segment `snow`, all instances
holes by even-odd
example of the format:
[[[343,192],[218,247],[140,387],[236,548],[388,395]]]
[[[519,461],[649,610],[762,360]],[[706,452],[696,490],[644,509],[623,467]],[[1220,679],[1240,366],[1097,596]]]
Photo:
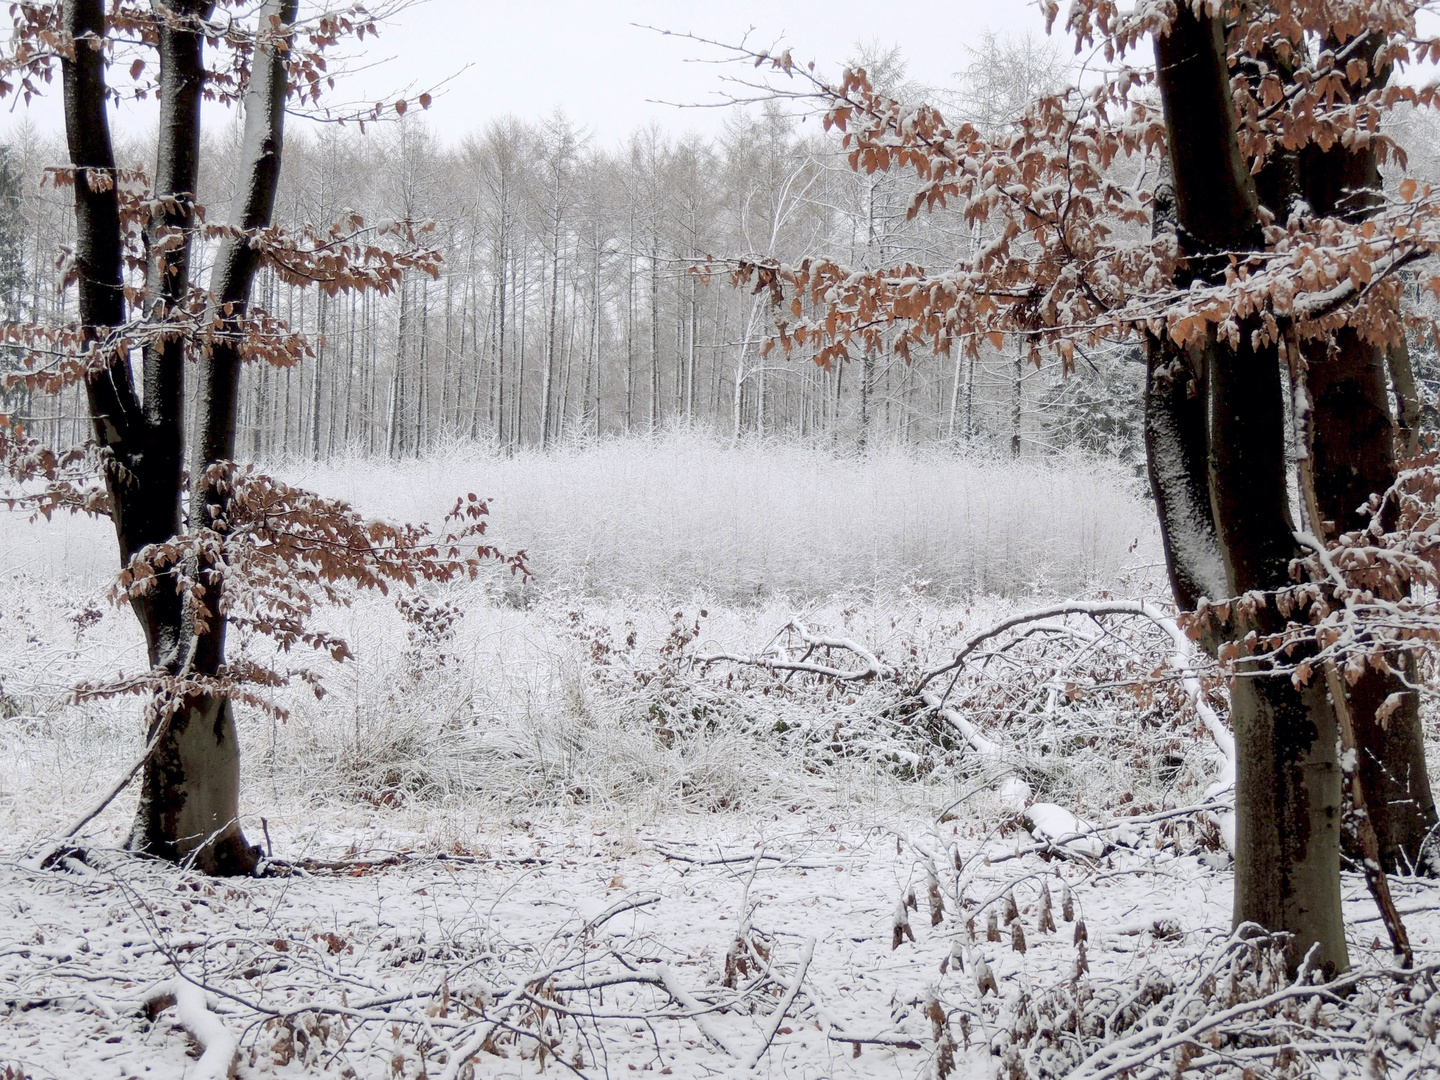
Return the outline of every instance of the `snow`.
[[[178,975],[169,983],[178,1020],[205,1048],[196,1066],[193,1080],[223,1080],[230,1075],[238,1052],[238,1041],[218,1016],[213,1012],[201,987],[185,977]]]
[[[1090,978],[1098,983],[1191,965],[1228,935],[1230,878],[1194,857],[1148,848],[1113,851],[1097,874],[1080,862],[1045,863],[1038,855],[988,865],[976,856],[1002,853],[1013,840],[984,838],[970,825],[891,820],[836,830],[812,820],[670,819],[630,836],[552,823],[475,835],[459,854],[386,829],[311,842],[312,855],[350,860],[350,867],[285,878],[220,883],[101,851],[88,874],[24,869],[13,857],[0,860],[0,994],[10,1014],[0,1029],[0,1058],[39,1076],[191,1078],[211,1075],[237,1039],[239,1077],[338,1075],[417,1076],[423,1048],[431,1076],[466,1075],[439,1060],[447,1043],[479,1056],[475,1076],[541,1076],[532,1034],[558,1040],[557,1052],[589,1076],[672,1069],[672,1075],[734,1074],[758,1057],[757,1076],[927,1077],[935,1041],[922,1008],[934,990],[972,1022],[960,1076],[992,1075],[991,1049],[1020,999],[1069,982],[1077,953],[1073,930],[1056,909],[1054,933],[1039,929],[1035,905],[1038,882],[1073,893],[1074,917],[1087,925]],[[893,907],[915,883],[922,852],[959,851],[967,869],[943,875],[944,920],[910,919],[915,939],[891,950]],[[1398,885],[1421,963],[1440,961],[1440,914],[1419,882]],[[1028,948],[968,939],[966,917],[1014,894]],[[1347,877],[1352,956],[1372,964],[1373,909],[1361,881]],[[772,982],[755,987],[756,967],[726,988],[724,962],[739,934],[765,951]],[[304,834],[276,830],[284,847],[303,850]],[[187,1030],[207,1047],[198,1063],[191,1059]],[[540,1015],[551,998],[574,1013]],[[380,860],[408,847],[403,862],[385,867]],[[999,992],[980,994],[986,968]],[[560,990],[588,980],[596,991]],[[1434,1065],[1433,1043],[1417,1042]],[[147,1020],[146,1001],[163,1005]]]
[[[1032,1020],[1081,988],[1101,1010],[1168,979],[1148,1028],[1114,1013],[1118,1049],[1153,1056],[1212,967],[1235,986],[1235,1014],[1211,1010],[1218,1032],[1288,1023],[1284,1000],[1327,1011],[1311,1034],[1352,1047],[1332,1072],[1356,1072],[1371,1047],[1414,1074],[1438,1066],[1432,1035],[1440,1016],[1422,985],[1395,981],[1378,916],[1359,876],[1344,879],[1352,961],[1369,982],[1320,1006],[1300,993],[1264,1006],[1269,984],[1241,970],[1254,949],[1231,936],[1232,875],[1223,842],[1234,765],[1220,689],[1155,597],[1164,584],[1128,567],[1133,528],[1093,529],[1089,565],[1108,569],[1083,599],[967,592],[965,572],[931,562],[939,587],[898,575],[881,587],[873,554],[891,542],[937,552],[946,526],[886,519],[887,487],[916,493],[937,482],[925,457],[859,463],[873,545],[864,557],[816,557],[829,510],[775,511],[809,550],[769,549],[742,600],[740,552],[758,527],[746,515],[802,497],[804,455],[723,450],[671,455],[664,445],[509,464],[473,462],[477,480],[495,480],[497,533],[525,529],[549,576],[524,596],[488,582],[436,592],[463,612],[450,638],[418,639],[390,601],[370,597],[325,619],[355,645],[355,662],[326,670],[326,698],[286,690],[287,722],[240,709],[246,835],[272,848],[274,877],[218,882],[119,852],[134,792],[124,794],[68,846],[54,840],[135,757],[139,737],[134,701],[68,703],[67,687],[144,663],[129,613],[104,602],[113,556],[103,529],[79,520],[38,527],[0,518],[0,755],[0,1061],[34,1077],[145,1078],[240,1077],[516,1077],[542,1074],[929,1078],[952,1052],[958,1077],[989,1077],[1044,1056]],[[469,482],[428,462],[311,469],[316,481],[367,494],[374,510],[407,517]],[[617,512],[596,543],[632,552],[634,564],[565,576],[565,559],[590,541],[565,534],[584,483],[588,498],[638,506],[636,522]],[[969,462],[975,490],[992,489],[1016,536],[1043,537],[1069,505],[999,493],[1015,474]],[[1391,881],[1421,965],[1440,964],[1440,911],[1426,882]],[[665,528],[677,476],[717,476],[735,474]],[[927,707],[895,711],[897,692],[971,647],[964,666],[927,686]],[[1110,1076],[1120,1058],[1077,1040],[1065,1070]],[[693,588],[634,586],[668,560],[686,566]],[[1104,473],[1055,469],[1056,486],[1103,485]],[[841,499],[843,474],[817,465],[821,498]],[[778,655],[812,667],[786,670],[745,661]],[[877,672],[840,683],[817,669]],[[1084,547],[1071,536],[1050,550],[1070,558]],[[1095,505],[1128,505],[1129,494],[1110,490]]]
[[[1053,803],[1034,803],[1024,809],[1023,820],[1027,828],[1037,840],[1059,844],[1081,854],[1096,858],[1104,854],[1104,844],[1099,838],[1087,834],[1094,833],[1095,825],[1082,820],[1066,809]]]

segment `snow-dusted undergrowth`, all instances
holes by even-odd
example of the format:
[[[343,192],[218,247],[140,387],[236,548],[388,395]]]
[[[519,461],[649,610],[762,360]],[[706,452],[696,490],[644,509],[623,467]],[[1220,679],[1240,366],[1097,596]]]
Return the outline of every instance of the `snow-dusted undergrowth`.
[[[777,805],[830,805],[899,797],[926,806],[955,797],[965,778],[943,768],[896,789],[894,763],[884,754],[852,752],[815,765],[817,739],[796,735],[883,708],[885,691],[865,691],[849,706],[818,686],[717,686],[691,676],[672,639],[677,612],[700,633],[688,646],[750,649],[795,617],[840,628],[891,654],[942,658],[961,636],[1016,605],[1065,589],[1153,589],[1154,530],[1130,480],[1104,464],[1080,460],[1036,466],[891,450],[849,460],[801,446],[742,447],[672,437],[503,459],[471,447],[419,462],[279,466],[285,476],[389,518],[436,519],[460,491],[492,496],[493,533],[504,547],[528,549],[537,580],[525,590],[502,578],[431,595],[458,615],[442,641],[406,620],[388,599],[367,597],[326,619],[354,645],[357,660],[340,668],[302,655],[282,659],[316,666],[331,692],[319,702],[302,690],[281,701],[293,714],[282,724],[242,709],[248,796],[256,810],[325,802],[403,808],[483,805],[505,815],[552,807],[648,817],[678,810],[761,810]],[[104,523],[68,518],[35,525],[0,515],[6,586],[0,598],[0,709],[12,714],[2,734],[14,767],[0,782],[0,829],[54,826],[136,750],[135,703],[128,701],[69,706],[65,696],[75,683],[135,669],[143,660],[131,615],[107,602],[115,549]]]
[[[422,462],[283,467],[285,475],[389,517],[436,517],[459,491],[492,495],[496,538],[531,551],[538,580],[524,591],[497,579],[429,593],[419,609],[370,596],[326,619],[353,642],[357,660],[338,668],[317,662],[330,693],[286,692],[287,722],[241,710],[246,832],[298,871],[278,880],[218,885],[131,860],[114,850],[132,805],[124,796],[86,832],[87,855],[59,852],[46,870],[23,858],[92,799],[139,747],[136,703],[67,704],[68,688],[143,663],[133,619],[105,601],[115,555],[104,525],[71,519],[35,526],[0,516],[0,1014],[0,1060],[30,1077],[204,1076],[238,1038],[237,1076],[405,1077],[744,1073],[751,1062],[772,1076],[1030,1076],[1149,1077],[1178,1068],[1372,1070],[1387,1054],[1409,1074],[1435,1067],[1436,1012],[1424,984],[1375,973],[1349,1000],[1288,991],[1262,952],[1229,939],[1229,876],[1213,822],[1189,812],[1218,773],[1214,746],[1166,667],[1173,643],[1146,619],[1049,619],[986,642],[955,680],[931,685],[993,750],[976,754],[944,714],[901,699],[919,671],[946,661],[972,633],[1060,594],[1154,596],[1160,589],[1150,514],[1125,476],[1085,461],[1016,465],[891,452],[844,460],[799,447],[738,448],[670,439],[500,460],[469,450]],[[795,622],[864,643],[886,675],[845,683],[697,655],[807,654]],[[1042,850],[995,789],[1002,776],[1105,827],[1081,849]],[[1421,963],[1440,960],[1440,932],[1418,883],[1398,884]],[[1349,882],[1353,957],[1379,971],[1378,927],[1359,881]],[[1182,1033],[1219,1015],[1199,1043]]]

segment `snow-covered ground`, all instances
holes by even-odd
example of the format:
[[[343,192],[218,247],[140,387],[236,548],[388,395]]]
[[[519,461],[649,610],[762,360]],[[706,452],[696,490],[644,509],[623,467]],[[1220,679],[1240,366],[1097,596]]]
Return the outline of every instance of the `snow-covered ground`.
[[[919,1077],[934,1076],[940,1054],[931,1002],[938,1002],[955,1042],[956,1076],[993,1077],[1036,1004],[1075,985],[1080,921],[1096,1018],[1122,993],[1199,981],[1229,937],[1229,873],[1178,846],[1119,848],[1097,864],[1030,857],[988,862],[1015,851],[1016,837],[982,837],[976,825],[857,816],[845,827],[785,814],[768,820],[676,817],[622,830],[545,823],[451,835],[446,843],[383,823],[271,827],[272,841],[312,869],[303,875],[247,881],[211,881],[102,852],[66,871],[28,869],[12,858],[0,861],[0,1060],[34,1078],[205,1076],[185,1015],[169,1006],[176,978],[192,983],[240,1049],[238,1075],[401,1077],[667,1074],[676,1076]],[[1431,1041],[1436,1011],[1383,983],[1343,1009],[1327,1002],[1329,1028],[1317,1030],[1305,1058],[1323,1064],[1323,1043],[1395,1057],[1402,1076],[1440,1067]],[[1440,959],[1440,907],[1427,884],[1401,883],[1399,897],[1423,964]],[[1375,914],[1359,878],[1347,881],[1352,958],[1358,965],[1387,963]],[[1263,965],[1214,992],[1240,1002],[1269,989]],[[1080,1062],[1024,1047],[1029,1075],[1061,1075]],[[1294,1011],[1238,1017],[1226,1034],[1261,1021],[1290,1025],[1296,1044],[1305,1043]],[[913,895],[908,936],[895,948],[897,913]],[[1051,898],[1054,930],[1041,929],[1041,887]],[[936,869],[940,915],[933,927],[928,879]],[[997,983],[994,993],[979,987],[981,958]],[[998,912],[999,942],[986,940],[990,912]],[[1004,923],[1005,897],[1013,895],[1018,919]],[[1114,1063],[1101,1056],[1083,1076]]]
[[[1229,865],[1211,813],[1170,813],[1203,802],[1223,762],[1171,669],[1168,637],[1145,619],[1056,617],[985,643],[945,693],[945,706],[984,737],[985,754],[935,710],[899,705],[903,689],[996,620],[1065,595],[1155,597],[1163,592],[1150,513],[1130,478],[1084,461],[1033,468],[891,452],[848,461],[797,448],[736,448],[674,441],[502,461],[459,454],[420,463],[282,467],[287,475],[391,517],[434,517],[459,490],[492,495],[496,538],[531,550],[538,581],[523,591],[497,579],[428,595],[456,613],[449,631],[428,632],[376,597],[326,617],[356,648],[353,664],[324,666],[325,698],[285,690],[286,722],[242,710],[246,833],[272,850],[278,877],[215,882],[129,858],[116,850],[132,806],[125,795],[90,826],[77,853],[47,845],[138,751],[134,701],[66,703],[71,686],[133,669],[142,661],[131,616],[106,601],[113,551],[102,525],[0,518],[0,1032],[0,1067],[25,1078],[220,1076],[238,1039],[237,1076],[481,1077],[549,1074],[846,1077],[1173,1075],[1176,1067],[1255,1070],[1299,1075],[1390,1067],[1396,1077],[1440,1068],[1432,1038],[1440,1009],[1422,983],[1388,974],[1383,931],[1359,877],[1345,881],[1352,962],[1369,975],[1341,995],[1288,985],[1264,947],[1231,937]],[[697,656],[718,653],[797,659],[807,652],[792,623],[862,643],[888,674],[855,684]],[[1062,851],[1032,839],[1002,791],[1008,779],[1104,828]],[[1426,882],[1394,883],[1421,965],[1440,964],[1440,905]]]

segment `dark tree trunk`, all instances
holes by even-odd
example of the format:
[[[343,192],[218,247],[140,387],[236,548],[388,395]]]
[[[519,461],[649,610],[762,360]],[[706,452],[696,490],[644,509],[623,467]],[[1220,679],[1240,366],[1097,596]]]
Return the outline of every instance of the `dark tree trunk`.
[[[67,143],[74,174],[76,225],[75,253],[79,319],[94,351],[85,383],[96,443],[107,452],[105,476],[122,559],[126,561],[138,546],[134,539],[145,516],[132,502],[134,467],[142,455],[136,445],[143,433],[141,411],[123,344],[112,341],[112,332],[126,321],[126,308],[123,287],[119,197],[114,183],[116,172],[107,115],[104,58],[98,47],[104,36],[103,0],[65,0],[62,10],[62,29],[75,40],[74,57],[61,59]],[[154,660],[159,650],[146,604],[135,605]]]
[[[1144,440],[1149,481],[1156,508],[1173,600],[1181,611],[1194,611],[1202,597],[1217,600],[1230,594],[1213,516],[1209,480],[1209,423],[1205,349],[1182,349],[1168,339],[1151,337],[1146,340],[1147,375],[1144,402]],[[1155,193],[1153,234],[1176,234],[1174,190],[1167,166]],[[1206,632],[1201,644],[1213,655],[1218,645],[1214,632]]]
[[[1237,737],[1237,840],[1234,918],[1292,934],[1292,965],[1318,944],[1317,965],[1330,972],[1348,967],[1339,894],[1339,822],[1341,774],[1336,761],[1337,722],[1319,680],[1303,691],[1257,662],[1245,662],[1232,686],[1232,719]],[[1210,403],[1209,475],[1212,510],[1231,595],[1270,591],[1289,584],[1288,565],[1299,552],[1289,515],[1286,479],[1284,391],[1275,347],[1254,348],[1251,326],[1245,325],[1234,344],[1213,336],[1207,343],[1206,370]],[[1178,228],[1191,274],[1214,281],[1233,252],[1257,249],[1261,242],[1257,194],[1237,145],[1221,19],[1196,16],[1187,5],[1178,6],[1169,34],[1155,38],[1157,74],[1165,113]],[[1250,616],[1236,616],[1231,628],[1239,634],[1274,629],[1281,617],[1271,604]]]
[[[204,872],[226,874],[248,873],[254,870],[260,851],[247,843],[239,826],[239,750],[232,704],[226,696],[207,694],[191,697],[172,718],[142,776],[142,793],[131,841],[134,848],[169,859],[190,861]],[[200,362],[196,408],[197,437],[192,456],[191,527],[224,530],[225,494],[213,482],[234,456],[241,354],[233,343],[222,339]],[[286,85],[284,48],[272,40],[257,54],[245,100],[244,157],[241,163],[241,187],[231,224],[248,231],[269,225],[279,178]],[[237,325],[246,312],[259,254],[246,243],[231,240],[220,247],[210,285],[216,311],[229,311],[231,324]],[[190,668],[198,675],[214,676],[223,673],[227,621],[216,611],[203,631],[186,624]],[[259,13],[258,26],[284,28],[295,21],[297,0],[268,0]],[[214,613],[222,597],[214,585],[206,599]]]
[[[122,560],[126,562],[145,545],[170,539],[179,529],[183,367],[180,344],[168,341],[148,348],[142,365],[144,401],[136,394],[125,353],[111,342],[111,331],[125,322],[119,201],[107,118],[104,55],[97,47],[104,37],[103,0],[65,0],[62,27],[75,41],[74,57],[62,60],[67,141],[75,174],[80,320],[99,353],[86,383],[96,439],[107,451],[106,481]],[[182,245],[153,255],[148,277],[150,319],[164,321],[187,295],[189,246],[199,135],[199,97],[202,80],[201,41],[186,21],[208,13],[210,4],[177,2],[169,5],[176,19],[164,21],[160,39],[162,115],[158,140],[157,193],[175,200],[150,227],[152,239],[162,230],[181,229]],[[206,856],[226,829],[238,836],[233,807],[237,804],[238,772],[199,788],[188,782],[184,763],[198,745],[203,756],[214,732],[228,720],[228,707],[191,723],[192,707],[169,719],[166,732],[146,766],[133,847],[178,859],[197,850],[202,868],[229,869]],[[152,667],[179,674],[191,657],[181,657],[185,630],[182,605],[175,589],[164,582],[134,604]],[[145,829],[147,815],[156,827]]]
[[[1362,339],[1355,331],[1343,327],[1330,341],[1308,342],[1304,348],[1312,407],[1314,488],[1323,522],[1314,524],[1325,540],[1368,525],[1368,516],[1359,511],[1372,494],[1385,492],[1396,479],[1396,434],[1389,403],[1385,349]],[[1406,870],[1423,865],[1422,847],[1438,821],[1426,766],[1418,693],[1407,689],[1401,676],[1368,668],[1347,691],[1360,755],[1359,768],[1366,806],[1376,829],[1382,864],[1387,871]],[[1378,164],[1373,148],[1336,145],[1326,150],[1311,145],[1299,156],[1303,195],[1315,213],[1362,222],[1383,202]],[[1375,714],[1387,697],[1401,693],[1403,703],[1383,725]],[[1379,41],[1373,37],[1359,47],[1356,57],[1371,66]],[[1402,410],[1407,400],[1400,380],[1396,384]],[[1390,73],[1381,70],[1370,85],[1382,84]],[[1349,85],[1351,93],[1362,93],[1367,87]]]
[[[165,0],[161,5],[169,17],[161,20],[158,43],[160,113],[154,194],[167,205],[146,228],[151,255],[147,276],[149,322],[160,322],[179,315],[188,298],[200,141],[200,107],[204,76],[202,57],[203,39],[195,30],[200,20],[208,17],[214,5],[206,0]],[[179,333],[145,349],[142,368],[142,416],[135,442],[143,449],[132,458],[131,512],[123,530],[122,557],[127,558],[145,544],[161,543],[180,531],[183,435],[184,338]],[[181,596],[164,582],[142,600],[153,665],[175,673],[183,663],[184,634]],[[160,243],[165,234],[182,233],[184,242],[168,250]]]
[[[1385,491],[1395,479],[1394,434],[1387,395],[1384,349],[1364,341],[1346,327],[1337,334],[1329,346],[1307,351],[1309,388],[1313,399],[1315,489],[1326,538],[1365,526],[1369,520],[1355,511],[1374,493]],[[1422,849],[1438,818],[1428,776],[1417,692],[1407,688],[1401,675],[1367,668],[1357,682],[1347,688],[1359,754],[1359,771],[1367,809],[1376,829],[1383,868],[1390,872],[1423,867]],[[1402,694],[1402,705],[1382,724],[1376,712],[1391,694]]]
[[[1230,594],[1212,512],[1208,470],[1209,440],[1207,409],[1207,382],[1204,372],[1196,370],[1205,360],[1202,350],[1179,350],[1170,341],[1153,339],[1147,342],[1147,377],[1144,407],[1144,433],[1149,481],[1155,499],[1167,569],[1175,603],[1181,611],[1194,611],[1201,597],[1218,600]]]

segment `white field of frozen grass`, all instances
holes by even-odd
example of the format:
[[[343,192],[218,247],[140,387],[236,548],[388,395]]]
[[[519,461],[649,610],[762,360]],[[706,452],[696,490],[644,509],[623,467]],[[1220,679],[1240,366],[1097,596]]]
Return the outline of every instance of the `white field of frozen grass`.
[[[416,462],[279,463],[280,475],[382,517],[435,521],[468,490],[492,499],[492,536],[503,548],[528,550],[536,583],[521,590],[507,577],[437,593],[464,611],[439,668],[415,674],[406,651],[406,625],[388,599],[365,597],[326,618],[356,649],[354,665],[315,664],[332,692],[321,702],[303,692],[285,698],[294,715],[284,725],[245,713],[247,792],[264,792],[271,816],[289,799],[381,797],[427,808],[482,803],[524,815],[530,807],[574,806],[648,818],[676,809],[764,809],[780,804],[949,798],[951,790],[877,789],[873,761],[849,759],[816,780],[771,741],[742,733],[774,725],[773,708],[661,745],[652,725],[631,722],[655,704],[633,693],[596,699],[588,636],[636,637],[631,666],[654,667],[677,612],[706,613],[695,647],[749,650],[795,617],[837,626],[881,649],[905,650],[922,637],[929,652],[1021,604],[1068,593],[1153,591],[1158,557],[1152,523],[1133,479],[1104,463],[1079,459],[1015,464],[893,449],[845,459],[803,445],[754,446],[672,436],[504,458],[472,445]],[[83,793],[135,753],[134,701],[66,708],[64,696],[75,683],[135,669],[143,660],[131,616],[107,602],[115,555],[106,523],[68,517],[34,525],[0,516],[7,599],[0,608],[0,686],[10,701],[13,769],[0,783],[0,830],[21,829],[19,814],[38,811],[57,827]]]
[[[418,461],[280,465],[288,479],[346,498],[370,513],[412,520],[437,518],[460,491],[493,498],[493,535],[505,546],[530,551],[540,594],[604,598],[661,595],[735,605],[781,595],[798,600],[875,591],[892,595],[913,582],[927,583],[933,595],[976,596],[1072,595],[1121,583],[1130,568],[1159,560],[1153,516],[1143,508],[1141,483],[1109,463],[1086,459],[970,459],[934,450],[880,449],[863,456],[838,456],[823,448],[792,444],[729,444],[704,436],[675,435],[652,440],[612,440],[590,448],[502,457],[464,445]]]
[[[132,803],[124,796],[87,831],[88,859],[41,871],[24,856],[87,805],[139,748],[136,702],[66,705],[67,688],[143,662],[132,617],[106,602],[114,549],[102,523],[0,518],[0,1058],[27,1077],[219,1077],[186,1034],[218,1029],[239,1041],[236,1076],[505,1077],[547,1073],[897,1077],[974,1076],[1067,1075],[1101,1076],[1115,1063],[1090,1035],[1049,1045],[1042,1020],[1070,1014],[1153,1048],[1166,1026],[1139,1029],[1115,1005],[1149,980],[1168,1009],[1215,964],[1244,1012],[1219,1030],[1224,1048],[1263,1027],[1293,1040],[1325,1076],[1372,1067],[1378,1051],[1411,1076],[1440,1066],[1432,1040],[1440,1007],[1385,975],[1305,1023],[1278,1006],[1243,1009],[1277,979],[1248,945],[1228,955],[1230,874],[1203,817],[1124,825],[1123,818],[1195,803],[1216,773],[1215,751],[1172,682],[1145,679],[1165,657],[1164,638],[1143,626],[1070,626],[996,644],[951,691],[950,702],[1003,750],[981,759],[919,716],[891,710],[900,683],[837,685],[731,665],[695,666],[696,651],[759,652],[793,619],[860,641],[902,674],[946,659],[966,636],[1021,608],[1066,595],[1154,595],[1161,589],[1153,522],[1133,480],[1102,464],[977,462],[893,451],[846,459],[803,447],[752,447],[669,439],[501,459],[470,448],[421,462],[278,466],[280,474],[384,516],[436,519],[460,492],[491,496],[495,539],[532,552],[534,587],[489,580],[430,594],[461,612],[450,637],[413,636],[391,601],[371,596],[325,617],[355,645],[353,664],[317,663],[330,694],[287,693],[288,722],[241,711],[246,833],[310,871],[277,880],[212,884],[117,853]],[[1043,798],[1112,828],[1103,859],[1042,860],[995,792],[997,776],[1014,770]],[[1440,959],[1440,920],[1422,882],[1395,883],[1422,963]],[[1380,928],[1359,878],[1346,880],[1353,960],[1384,967]],[[1089,977],[1075,982],[1079,949],[1059,907],[1065,889],[1089,927]],[[1014,895],[1026,949],[1006,922],[991,942],[986,927]],[[1268,1061],[1214,1051],[1203,1068]],[[1055,931],[1044,927],[1042,885],[1053,895]]]

